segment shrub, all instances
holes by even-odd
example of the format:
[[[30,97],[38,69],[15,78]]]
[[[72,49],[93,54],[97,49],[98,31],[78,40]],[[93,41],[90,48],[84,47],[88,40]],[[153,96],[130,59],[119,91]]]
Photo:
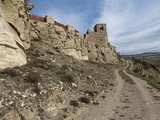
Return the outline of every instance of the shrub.
[[[30,73],[26,76],[25,80],[30,83],[36,83],[41,82],[42,79],[39,73],[32,72]]]
[[[66,74],[64,75],[63,75],[61,79],[63,81],[61,82],[74,83],[75,81],[74,76],[70,74]]]
[[[15,77],[21,74],[15,69],[13,68],[7,68],[3,70],[2,73],[5,74],[6,74],[12,77]]]
[[[80,107],[80,103],[79,105],[78,101],[74,100],[71,100],[70,102],[70,106],[71,105],[74,107]]]
[[[86,97],[81,97],[80,96],[79,101],[83,103],[88,104],[90,103],[90,99]]]

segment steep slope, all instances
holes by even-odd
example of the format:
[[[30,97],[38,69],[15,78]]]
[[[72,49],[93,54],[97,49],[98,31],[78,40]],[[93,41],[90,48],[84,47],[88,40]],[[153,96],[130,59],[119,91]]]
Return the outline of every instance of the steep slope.
[[[21,67],[16,67],[12,69],[7,68],[0,72],[0,119],[3,120],[38,120],[36,119],[45,120],[57,120],[70,119],[70,117],[79,113],[84,110],[89,106],[93,104],[99,104],[99,100],[106,97],[105,95],[109,88],[109,86],[114,84],[114,71],[115,67],[109,64],[89,62],[85,61],[80,61],[61,53],[54,51],[54,53],[47,53],[46,59],[39,57],[42,53],[31,47],[28,51],[29,62],[25,65]],[[55,59],[49,59],[53,57]]]

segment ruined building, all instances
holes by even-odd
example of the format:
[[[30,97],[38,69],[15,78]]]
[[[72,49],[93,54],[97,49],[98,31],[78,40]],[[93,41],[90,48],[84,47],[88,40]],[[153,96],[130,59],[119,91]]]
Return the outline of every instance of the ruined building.
[[[27,0],[5,0],[0,2],[0,33],[1,37],[0,44],[0,68],[12,67],[16,66],[20,66],[27,63],[26,49],[27,51],[31,46],[45,55],[40,57],[46,57],[45,54],[47,52],[53,52],[53,50],[57,49],[61,52],[74,57],[81,60],[91,60],[101,62],[118,63],[117,53],[115,47],[111,46],[108,42],[107,32],[105,24],[96,24],[93,31],[88,30],[84,36],[76,30],[73,26],[69,25],[64,25],[56,21],[51,17],[48,16],[44,17],[32,15],[28,12],[35,6]]]
[[[98,61],[102,62],[117,63],[118,61],[117,57],[116,48],[114,46],[110,45],[109,41],[108,43],[108,38],[106,24],[96,24],[94,27],[94,31],[92,31],[88,30],[87,32],[84,36],[85,42],[85,46],[87,47],[88,51],[88,55],[90,60]]]

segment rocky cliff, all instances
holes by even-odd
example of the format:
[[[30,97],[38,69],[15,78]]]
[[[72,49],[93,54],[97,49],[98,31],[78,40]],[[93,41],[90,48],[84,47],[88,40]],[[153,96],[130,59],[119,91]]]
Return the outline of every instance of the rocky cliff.
[[[46,16],[45,18],[41,17],[36,18],[36,16],[31,16],[29,13],[33,6],[31,3],[27,3],[23,0],[19,0],[15,1],[11,0],[5,0],[0,2],[0,30],[1,34],[0,49],[2,49],[0,53],[1,58],[0,59],[0,68],[19,66],[26,64],[27,60],[26,59],[27,57],[25,53],[27,49],[31,47],[37,50],[42,52],[41,57],[46,57],[46,52],[52,52],[57,51],[62,52],[75,58],[81,60],[90,60],[100,62],[114,63],[118,63],[117,53],[115,47],[111,46],[108,42],[106,26],[104,30],[87,32],[84,36],[76,30],[73,26],[69,25],[66,26],[55,21],[52,17]],[[104,45],[96,44],[100,43]],[[102,26],[97,26],[100,27]]]
[[[30,15],[29,12],[34,5],[30,3],[25,3],[24,0],[1,0],[0,3],[0,119],[4,120],[71,120],[77,114],[86,109],[90,104],[98,105],[100,100],[105,98],[105,94],[114,83],[114,72],[115,66],[107,63],[117,63],[118,61],[116,52],[114,47],[110,46],[108,42],[106,30],[101,26],[97,27],[103,29],[100,31],[95,30],[93,31],[87,32],[85,36],[79,33],[73,26],[69,25],[66,26],[57,22],[52,18],[48,16],[44,17],[39,17]],[[14,67],[12,68],[6,68],[8,67]]]
[[[67,25],[65,29],[59,26],[55,25],[54,26],[54,21],[53,23],[41,22],[31,21],[31,23],[30,38],[32,42],[37,49],[44,53],[45,52],[50,51],[50,52],[56,49],[67,54],[68,55],[74,56],[77,59],[84,60],[88,60],[87,50],[84,46],[83,42],[84,42],[83,36],[77,31],[75,29],[73,26]]]
[[[25,52],[26,46],[25,48],[28,39],[27,39],[29,34],[27,29],[28,29],[27,25],[28,23],[27,19],[27,15],[25,12],[24,1],[22,0],[15,0],[17,1],[11,0],[2,0],[4,1],[0,1],[0,37],[1,35],[0,42],[0,68],[19,66],[27,63],[26,58]]]

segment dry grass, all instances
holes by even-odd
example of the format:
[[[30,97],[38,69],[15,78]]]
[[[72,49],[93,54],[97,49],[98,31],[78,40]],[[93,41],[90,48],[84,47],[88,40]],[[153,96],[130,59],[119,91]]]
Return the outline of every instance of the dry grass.
[[[128,76],[123,72],[123,69],[119,69],[118,74],[119,72],[119,74],[122,78],[122,79],[131,84],[135,84],[135,82]]]
[[[144,77],[137,73],[133,71],[129,70],[127,72],[143,80],[144,80],[150,85],[155,88],[159,91],[160,91],[160,83],[150,78],[148,78]]]

